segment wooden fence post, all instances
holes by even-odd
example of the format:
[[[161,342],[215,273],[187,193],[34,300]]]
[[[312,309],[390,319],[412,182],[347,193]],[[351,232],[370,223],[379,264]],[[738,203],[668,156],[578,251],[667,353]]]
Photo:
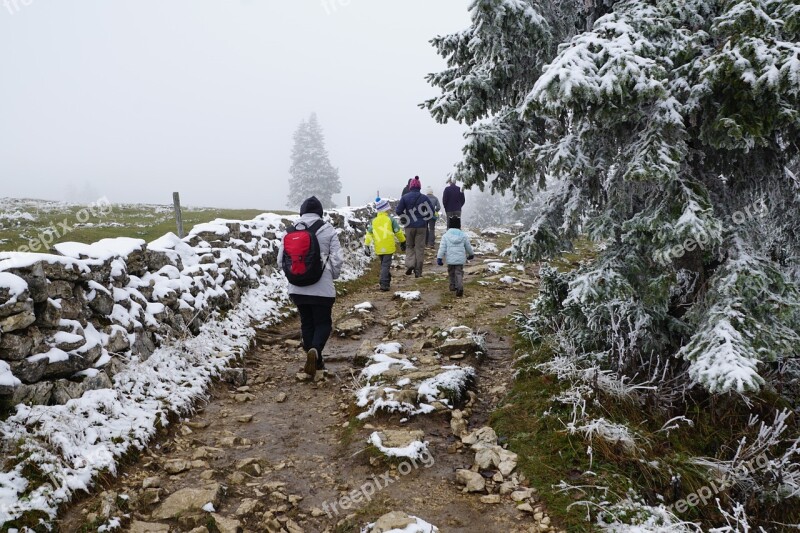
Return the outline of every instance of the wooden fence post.
[[[351,205],[351,198],[348,194],[347,199],[347,207],[350,207]]]
[[[178,235],[181,239],[185,237],[183,225],[181,206],[180,203],[180,197],[178,192],[173,192],[173,199],[174,207],[176,222]]]

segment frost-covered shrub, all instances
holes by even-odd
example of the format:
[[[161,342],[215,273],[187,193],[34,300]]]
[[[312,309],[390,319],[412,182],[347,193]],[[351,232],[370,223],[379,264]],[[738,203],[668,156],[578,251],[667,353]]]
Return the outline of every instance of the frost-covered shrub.
[[[603,357],[614,370],[653,379],[657,370],[689,378],[712,393],[760,391],[771,361],[798,356],[800,189],[797,136],[800,104],[800,49],[797,5],[792,0],[575,2],[564,0],[544,3],[531,0],[477,0],[471,4],[472,25],[464,31],[432,41],[449,66],[428,79],[442,94],[424,104],[438,122],[454,120],[469,124],[464,155],[454,174],[467,185],[513,193],[520,202],[535,200],[539,208],[527,231],[515,239],[516,256],[536,260],[562,252],[580,231],[607,245],[596,262],[569,280],[565,299],[544,307],[563,313],[557,325],[578,349]]]
[[[428,79],[442,93],[424,104],[438,122],[460,121],[469,127],[461,160],[453,175],[467,185],[512,193],[517,200],[538,206],[526,230],[514,240],[514,256],[539,262],[560,254],[582,232],[602,246],[596,261],[568,274],[542,268],[541,293],[527,314],[517,316],[524,335],[554,357],[540,368],[572,382],[572,390],[596,392],[611,383],[629,383],[653,410],[688,416],[692,404],[700,406],[703,418],[720,405],[734,405],[733,435],[755,445],[760,429],[742,424],[741,413],[755,400],[762,406],[786,401],[797,406],[800,376],[795,360],[800,356],[800,82],[800,11],[795,0],[675,1],[476,0],[470,4],[472,23],[467,30],[432,41],[448,67]],[[610,529],[674,531],[689,527],[647,502],[616,508],[606,516]],[[736,531],[763,520],[745,500],[741,514],[732,501],[724,502]],[[769,453],[775,461],[787,460],[778,476],[792,480],[796,461],[791,442],[783,442]],[[753,493],[771,494],[779,502],[798,495],[788,486],[752,479]],[[731,441],[717,451],[728,462],[739,443]],[[584,394],[560,396],[579,410]],[[592,374],[609,379],[606,385],[586,378]]]

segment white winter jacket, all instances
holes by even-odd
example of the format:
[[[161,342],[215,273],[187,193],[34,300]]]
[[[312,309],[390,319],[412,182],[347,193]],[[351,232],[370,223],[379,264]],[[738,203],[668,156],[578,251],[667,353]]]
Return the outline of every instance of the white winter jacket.
[[[289,284],[289,294],[335,298],[336,292],[334,280],[339,278],[343,262],[342,251],[336,228],[326,222],[318,231],[316,235],[319,242],[322,260],[325,267],[321,278],[316,284],[304,287]],[[319,215],[312,213],[306,213],[298,221],[310,226],[320,219]],[[281,244],[277,259],[278,265],[282,265],[284,249]]]

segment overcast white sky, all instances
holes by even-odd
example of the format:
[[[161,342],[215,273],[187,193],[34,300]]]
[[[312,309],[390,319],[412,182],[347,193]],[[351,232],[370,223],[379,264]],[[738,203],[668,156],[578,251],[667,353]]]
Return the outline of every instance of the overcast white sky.
[[[0,196],[62,199],[85,190],[116,202],[170,203],[172,190],[180,190],[184,204],[227,207],[278,208],[285,207],[292,133],[303,118],[316,111],[325,132],[332,163],[339,168],[345,193],[361,204],[372,199],[378,189],[396,195],[415,173],[439,192],[463,145],[460,125],[439,125],[416,105],[436,93],[423,78],[428,72],[441,70],[444,65],[427,40],[468,26],[468,0],[85,0],[0,0]]]

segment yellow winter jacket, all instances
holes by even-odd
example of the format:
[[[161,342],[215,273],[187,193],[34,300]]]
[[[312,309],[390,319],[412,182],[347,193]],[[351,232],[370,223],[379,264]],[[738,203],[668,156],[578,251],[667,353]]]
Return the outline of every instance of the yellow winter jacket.
[[[378,255],[385,255],[394,254],[396,250],[395,238],[401,243],[405,242],[405,236],[403,231],[398,222],[386,212],[379,212],[375,218],[369,224],[365,240],[365,245],[370,247],[374,242],[375,253]]]

